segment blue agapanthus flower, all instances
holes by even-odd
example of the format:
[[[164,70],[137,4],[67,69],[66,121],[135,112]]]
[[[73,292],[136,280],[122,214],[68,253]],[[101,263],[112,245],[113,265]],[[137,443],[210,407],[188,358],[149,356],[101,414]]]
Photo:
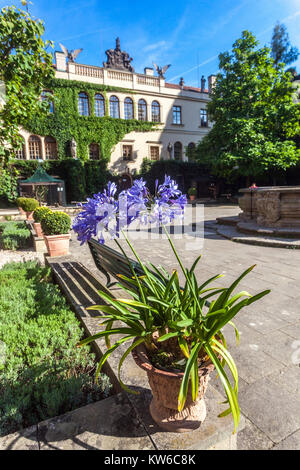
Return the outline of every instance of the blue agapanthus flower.
[[[95,194],[92,198],[88,198],[86,203],[82,204],[82,210],[76,217],[73,224],[73,229],[77,234],[78,240],[83,244],[93,237],[96,237],[100,243],[105,243],[105,234],[109,234],[112,239],[119,236],[121,230],[128,227],[133,221],[137,220],[145,225],[147,223],[160,225],[169,223],[175,219],[183,216],[184,211],[187,199],[178,188],[178,184],[167,175],[164,181],[160,186],[156,181],[155,190],[155,196],[152,198],[143,178],[135,180],[131,188],[120,193],[118,198],[116,198],[117,188],[115,183],[109,182],[106,189],[101,193]]]

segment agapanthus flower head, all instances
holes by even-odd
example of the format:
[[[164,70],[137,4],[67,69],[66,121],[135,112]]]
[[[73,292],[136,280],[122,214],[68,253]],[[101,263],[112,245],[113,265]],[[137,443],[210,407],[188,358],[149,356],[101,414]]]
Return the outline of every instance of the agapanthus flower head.
[[[77,234],[77,238],[82,244],[93,237],[97,237],[100,243],[105,243],[105,238],[104,234],[108,234],[112,238],[118,237],[121,230],[130,225],[133,221],[138,219],[143,224],[147,223],[166,224],[171,222],[176,218],[182,217],[187,201],[186,196],[179,190],[176,182],[166,175],[164,183],[160,185],[156,181],[156,193],[154,199],[151,199],[150,193],[143,178],[135,180],[131,188],[120,193],[118,199],[115,198],[117,190],[116,184],[112,182],[108,183],[107,188],[88,199],[82,206],[82,210],[76,217],[73,224],[73,229]]]

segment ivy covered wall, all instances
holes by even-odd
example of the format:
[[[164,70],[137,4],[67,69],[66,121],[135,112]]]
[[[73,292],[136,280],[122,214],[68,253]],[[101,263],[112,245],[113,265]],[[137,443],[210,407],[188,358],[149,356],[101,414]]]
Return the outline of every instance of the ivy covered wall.
[[[149,122],[143,122],[136,120],[127,120],[112,118],[108,116],[109,106],[107,92],[120,92],[125,93],[132,98],[135,106],[134,91],[121,88],[103,85],[99,85],[83,82],[60,79],[55,79],[45,87],[54,92],[54,112],[45,118],[38,116],[28,122],[26,128],[29,132],[45,136],[51,136],[56,139],[59,159],[70,157],[69,143],[73,136],[77,144],[77,155],[82,160],[88,160],[88,148],[91,143],[95,143],[99,144],[102,159],[109,161],[113,146],[123,139],[126,134],[133,131],[146,132],[154,129],[156,124]],[[86,92],[89,98],[90,116],[80,116],[78,112],[78,94],[81,92]],[[94,112],[95,108],[95,102],[94,97],[96,93],[100,93],[104,96],[106,113],[105,117],[97,117]]]

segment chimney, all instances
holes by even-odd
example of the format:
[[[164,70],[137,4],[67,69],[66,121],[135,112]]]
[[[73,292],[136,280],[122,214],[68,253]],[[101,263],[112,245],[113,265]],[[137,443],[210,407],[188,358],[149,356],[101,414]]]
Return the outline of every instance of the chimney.
[[[201,92],[205,92],[205,85],[206,81],[203,75],[202,74],[201,81]]]
[[[66,57],[64,53],[62,52],[56,51],[55,54],[55,56],[56,70],[59,71],[65,72],[67,70],[66,63]]]
[[[208,92],[211,93],[212,93],[212,91],[215,85],[216,79],[216,75],[210,75],[208,78]]]
[[[154,69],[150,67],[145,67],[144,70],[144,74],[150,76],[154,76]]]
[[[184,86],[184,79],[185,78],[181,77],[179,83],[179,84],[181,88],[182,90]]]

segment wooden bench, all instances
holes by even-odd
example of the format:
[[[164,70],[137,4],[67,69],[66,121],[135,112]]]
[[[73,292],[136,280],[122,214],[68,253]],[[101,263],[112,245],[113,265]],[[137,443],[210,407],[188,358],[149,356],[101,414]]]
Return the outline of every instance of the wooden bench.
[[[106,287],[109,288],[116,284],[116,281],[111,281],[111,275],[119,280],[117,281],[127,286],[130,284],[116,275],[121,274],[131,278],[132,278],[133,274],[127,259],[122,253],[111,248],[106,245],[100,244],[97,240],[91,239],[88,243],[95,264],[99,271],[104,274],[107,280]],[[145,275],[139,263],[129,258],[130,263],[137,275]],[[152,271],[150,272],[154,275],[157,275]],[[131,283],[129,287],[132,287]]]

